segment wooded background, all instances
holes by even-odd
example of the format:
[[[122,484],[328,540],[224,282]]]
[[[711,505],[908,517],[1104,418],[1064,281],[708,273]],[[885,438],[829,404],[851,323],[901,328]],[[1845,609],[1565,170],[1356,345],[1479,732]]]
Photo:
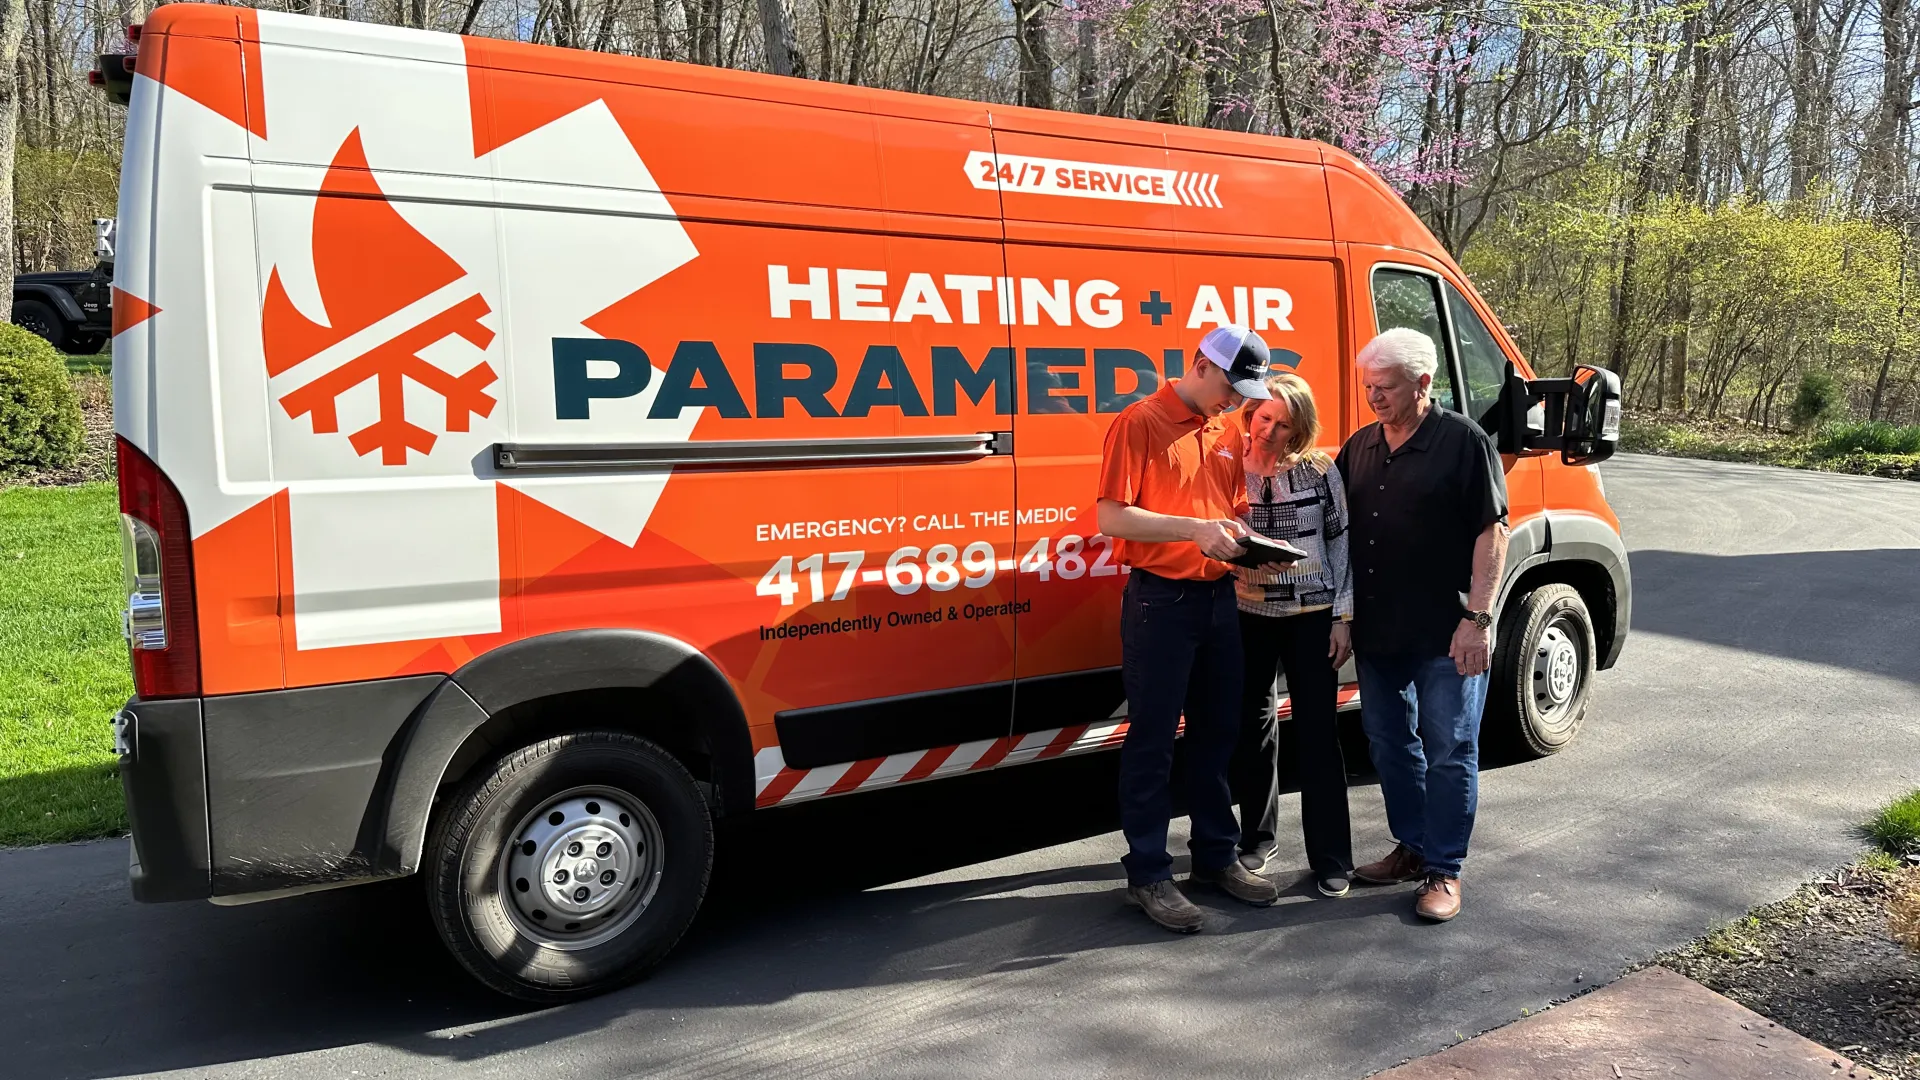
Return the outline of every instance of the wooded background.
[[[1920,17],[1912,0],[1050,0],[275,0],[278,10],[491,36],[989,101],[1323,140],[1360,155],[1396,186],[1455,255],[1543,373],[1599,362],[1622,375],[1633,407],[1783,426],[1803,380],[1837,384],[1845,415],[1920,422],[1920,286],[1913,278],[1920,221],[1913,126]],[[18,271],[91,265],[92,218],[113,214],[122,112],[86,83],[96,53],[125,48],[123,27],[147,14],[139,0],[0,0],[0,59],[15,75],[1,87],[0,160],[13,151],[11,216],[0,206],[0,248],[11,242]]]

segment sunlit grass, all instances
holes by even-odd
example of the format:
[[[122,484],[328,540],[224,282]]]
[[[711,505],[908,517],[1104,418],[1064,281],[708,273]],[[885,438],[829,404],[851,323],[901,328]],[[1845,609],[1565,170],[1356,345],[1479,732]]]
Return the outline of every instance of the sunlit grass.
[[[122,797],[111,747],[108,719],[131,692],[128,663],[118,624],[120,578],[116,496],[113,485],[96,483],[70,487],[0,489],[0,845],[38,844],[110,835],[126,828]]]

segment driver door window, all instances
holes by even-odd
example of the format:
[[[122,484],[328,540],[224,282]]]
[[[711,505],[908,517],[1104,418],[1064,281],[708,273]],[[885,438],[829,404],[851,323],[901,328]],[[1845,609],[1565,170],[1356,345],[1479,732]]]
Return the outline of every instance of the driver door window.
[[[1448,310],[1458,346],[1464,396],[1463,412],[1490,433],[1493,429],[1489,414],[1499,397],[1508,360],[1492,333],[1478,316],[1469,302],[1449,283],[1443,283]]]
[[[1379,268],[1372,273],[1372,290],[1376,325],[1379,332],[1400,328],[1410,328],[1433,339],[1438,361],[1430,392],[1431,399],[1446,408],[1461,411],[1454,391],[1436,278],[1406,270]]]

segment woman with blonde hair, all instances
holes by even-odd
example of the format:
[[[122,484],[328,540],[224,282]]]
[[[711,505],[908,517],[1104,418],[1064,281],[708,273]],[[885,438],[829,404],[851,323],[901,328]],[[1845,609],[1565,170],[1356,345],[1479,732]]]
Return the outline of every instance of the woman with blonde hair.
[[[1291,705],[1290,729],[1300,777],[1303,833],[1309,864],[1322,895],[1345,896],[1353,868],[1344,761],[1338,737],[1336,704],[1339,670],[1351,653],[1352,583],[1348,556],[1347,509],[1342,480],[1330,456],[1315,448],[1321,431],[1311,387],[1299,374],[1283,371],[1265,380],[1272,398],[1240,411],[1246,438],[1247,527],[1254,532],[1295,545],[1309,555],[1286,568],[1237,569],[1236,587],[1245,666],[1242,724],[1231,775],[1241,814],[1241,864],[1256,874],[1267,870],[1274,855],[1278,812],[1278,738],[1276,674],[1284,674]]]

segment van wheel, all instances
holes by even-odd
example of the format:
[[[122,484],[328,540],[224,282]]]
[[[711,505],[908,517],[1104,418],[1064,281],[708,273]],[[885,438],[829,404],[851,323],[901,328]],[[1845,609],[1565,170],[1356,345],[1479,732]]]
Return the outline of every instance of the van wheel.
[[[463,967],[499,993],[529,1001],[554,1002],[589,996],[634,980],[664,957],[688,929],[703,899],[713,861],[714,837],[711,815],[693,778],[679,761],[648,740],[617,732],[591,731],[558,736],[516,751],[467,783],[451,800],[429,840],[427,873],[431,912],[441,937]]]
[[[1531,591],[1504,618],[1495,657],[1486,718],[1495,738],[1536,758],[1558,752],[1575,737],[1586,712],[1596,668],[1596,647],[1591,617],[1581,595],[1569,584],[1547,584]]]

